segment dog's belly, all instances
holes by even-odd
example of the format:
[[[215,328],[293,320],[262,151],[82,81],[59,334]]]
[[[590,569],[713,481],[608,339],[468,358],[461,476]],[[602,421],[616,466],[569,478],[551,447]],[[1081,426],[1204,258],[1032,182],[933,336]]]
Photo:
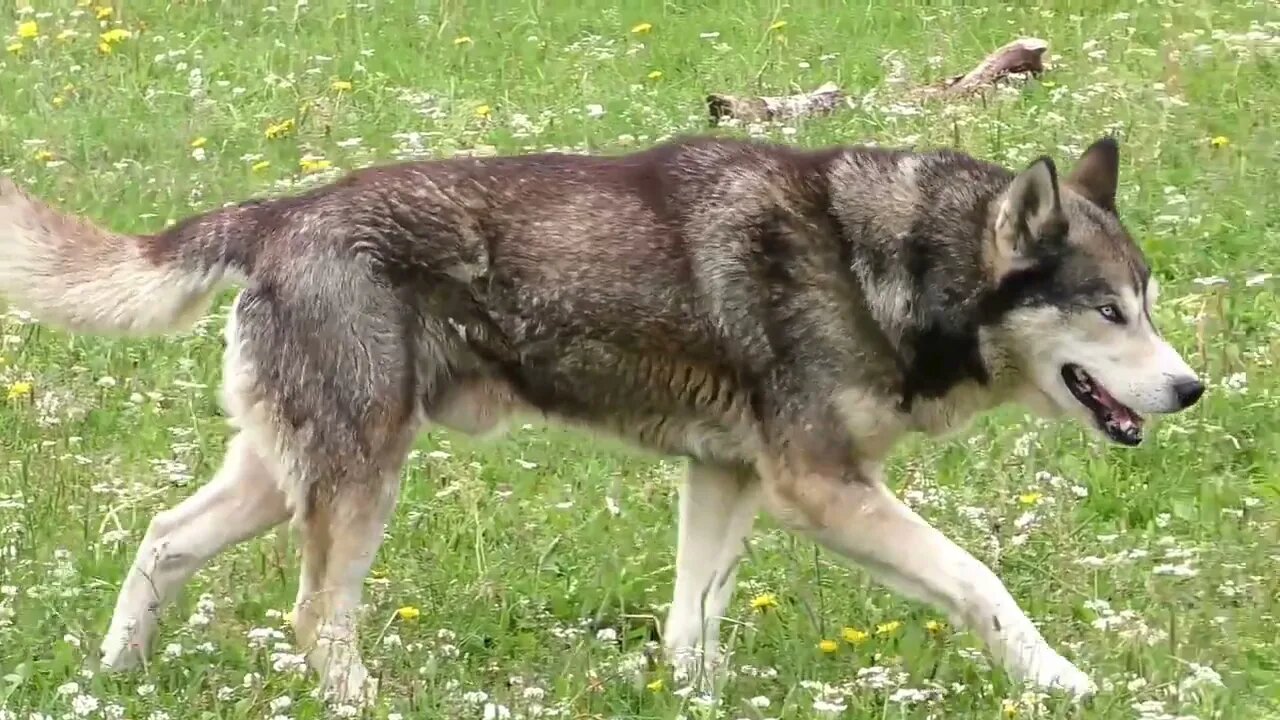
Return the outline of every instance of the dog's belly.
[[[568,424],[581,426],[596,433],[605,433],[633,446],[664,455],[688,457],[705,463],[723,466],[738,466],[751,464],[754,453],[752,449],[756,444],[753,430],[747,426],[732,427],[722,423],[689,417],[654,415],[631,415],[621,414],[590,421],[566,418]]]
[[[523,367],[457,379],[449,388],[423,407],[429,422],[469,435],[484,436],[503,432],[511,423],[531,419],[580,429],[592,434],[608,436],[635,447],[663,455],[688,457],[717,465],[740,465],[750,463],[755,455],[757,433],[746,396],[727,378],[680,359],[647,357],[634,363],[578,365],[569,354],[553,367]]]

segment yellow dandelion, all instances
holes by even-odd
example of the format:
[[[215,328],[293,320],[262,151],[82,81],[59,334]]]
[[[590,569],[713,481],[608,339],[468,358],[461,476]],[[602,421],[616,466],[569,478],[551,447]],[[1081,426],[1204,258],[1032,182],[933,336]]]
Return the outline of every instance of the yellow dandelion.
[[[1020,712],[1019,704],[1015,701],[1007,698],[1002,700],[1001,713],[1002,716],[1008,718],[1013,718],[1018,716]]]
[[[105,32],[100,35],[100,40],[104,43],[112,44],[121,42],[132,37],[132,33],[126,29],[120,28],[114,28]]]
[[[654,692],[660,692],[664,687],[664,683],[663,679],[659,678],[651,682],[646,685],[647,689]]]
[[[834,653],[838,650],[839,646],[836,641],[829,639],[823,639],[818,644],[818,649],[822,652],[827,654]]]
[[[293,131],[295,127],[295,119],[289,118],[278,123],[274,123],[268,126],[264,132],[266,139],[277,139],[286,135]]]
[[[264,160],[254,163],[251,167],[251,171],[256,173],[265,170],[271,166],[271,162]]]
[[[1231,142],[1227,137],[1219,135],[1214,137],[1210,141],[1210,145],[1215,148],[1221,148],[1226,146]]]
[[[320,172],[328,169],[332,167],[332,163],[326,159],[320,158],[309,158],[305,157],[300,160],[300,168],[304,174],[311,174]]]
[[[51,104],[56,108],[61,108],[65,103],[65,99],[61,96],[56,96],[51,100]]]
[[[481,104],[474,109],[474,114],[480,118],[488,118],[491,114],[492,110],[490,106],[486,104]]]
[[[99,20],[106,20],[113,16],[114,10],[112,7],[103,5],[96,8],[95,11],[96,18]]]
[[[653,24],[646,22],[642,22],[633,26],[630,31],[631,33],[636,35],[647,34],[651,32],[653,28]]]
[[[334,80],[331,84],[331,89],[335,91],[342,92],[352,91],[353,86],[352,82],[343,80]]]
[[[1028,493],[1023,494],[1018,497],[1018,503],[1025,505],[1035,505],[1042,497],[1042,493],[1033,491]]]
[[[47,162],[53,160],[55,157],[54,153],[43,148],[34,154],[35,159],[40,162]]]
[[[106,42],[100,42],[98,45],[98,50],[103,54],[111,54],[113,51],[111,45]]]
[[[7,52],[14,54],[20,53],[24,48],[24,44],[20,41],[9,44],[6,48]]]
[[[654,70],[649,72],[647,76],[649,80],[653,80],[655,81],[661,79],[663,75],[662,71],[658,70]]]
[[[777,31],[781,30],[787,26],[787,21],[783,20],[775,20],[768,28],[769,31]]]
[[[945,624],[935,620],[929,620],[925,626],[927,631],[931,633],[939,633],[946,629]]]
[[[867,632],[851,627],[844,627],[841,634],[843,639],[848,643],[852,645],[857,645],[866,641],[870,637]]]
[[[203,135],[192,140],[190,144],[190,148],[199,148],[204,147],[207,143],[207,139]]]
[[[764,593],[753,598],[750,602],[751,609],[761,612],[778,607],[779,603],[775,594],[771,593]]]
[[[456,46],[468,45],[473,44],[472,39],[468,36],[460,36],[453,39],[453,44]]]
[[[875,634],[879,636],[884,636],[891,635],[901,628],[902,624],[901,622],[896,620],[885,623],[877,624]]]
[[[400,608],[396,612],[397,616],[402,620],[409,621],[419,619],[421,612],[417,607],[411,606],[405,606]]]
[[[37,22],[33,21],[28,21],[18,24],[16,34],[21,39],[33,39],[39,37],[39,28]]]
[[[30,395],[33,390],[33,386],[30,382],[22,381],[12,382],[8,387],[7,396],[9,400],[15,400]]]

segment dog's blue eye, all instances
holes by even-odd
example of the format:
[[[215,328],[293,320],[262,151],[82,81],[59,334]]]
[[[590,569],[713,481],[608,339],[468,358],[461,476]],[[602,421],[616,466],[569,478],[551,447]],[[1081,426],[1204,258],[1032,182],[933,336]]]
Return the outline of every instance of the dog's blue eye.
[[[1113,323],[1121,324],[1125,321],[1121,312],[1117,306],[1113,304],[1106,304],[1097,308],[1104,318]]]

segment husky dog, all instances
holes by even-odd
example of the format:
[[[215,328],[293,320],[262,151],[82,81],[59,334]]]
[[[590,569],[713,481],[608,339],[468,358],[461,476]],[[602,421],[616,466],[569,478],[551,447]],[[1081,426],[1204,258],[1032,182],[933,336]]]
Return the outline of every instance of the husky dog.
[[[0,179],[0,293],[38,317],[73,331],[138,335],[171,331],[195,320],[225,281],[242,284],[226,327],[223,403],[235,428],[222,469],[190,498],[154,517],[124,582],[101,650],[105,668],[126,668],[143,658],[162,606],[215,552],[290,520],[300,535],[302,561],[294,627],[325,688],[344,701],[365,701],[376,686],[358,655],[354,614],[396,496],[405,453],[427,423],[481,435],[522,414],[582,428],[689,461],[680,492],[675,595],[662,640],[672,659],[687,668],[712,667],[744,540],[761,509],[908,596],[932,604],[977,633],[1013,678],[1083,696],[1093,691],[1089,678],[1050,646],[994,573],[895,498],[881,480],[880,462],[906,432],[947,433],[996,405],[1015,401],[1040,414],[1073,416],[1116,444],[1140,444],[1145,415],[1176,412],[1195,404],[1205,387],[1151,321],[1157,287],[1142,253],[1117,216],[1118,147],[1109,137],[1092,144],[1062,178],[1046,156],[1017,173],[952,150],[922,152],[854,147],[809,150],[740,140],[686,137],[623,157],[547,154],[418,162],[368,168],[295,196],[249,201],[192,217],[154,235],[122,235],[63,214]]]

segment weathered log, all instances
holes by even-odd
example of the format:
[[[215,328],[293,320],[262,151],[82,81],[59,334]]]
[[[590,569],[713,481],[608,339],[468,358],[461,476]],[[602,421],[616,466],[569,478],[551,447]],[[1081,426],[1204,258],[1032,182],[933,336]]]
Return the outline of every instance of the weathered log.
[[[980,64],[968,73],[951,77],[935,85],[927,86],[916,91],[918,96],[953,95],[962,95],[991,88],[1004,81],[1020,76],[1038,76],[1044,71],[1043,56],[1048,47],[1047,42],[1036,38],[1020,38],[1003,46],[987,56]]]
[[[746,96],[721,93],[710,93],[706,99],[711,120],[716,124],[732,119],[744,122],[774,121],[829,114],[843,107],[852,106],[852,99],[834,83],[829,82],[810,92],[781,96]],[[908,91],[908,99],[919,100],[965,96],[994,87],[1000,83],[1017,77],[1038,76],[1044,71],[1043,56],[1048,47],[1047,42],[1036,38],[1019,38],[994,51],[968,73],[947,78],[937,83]]]

